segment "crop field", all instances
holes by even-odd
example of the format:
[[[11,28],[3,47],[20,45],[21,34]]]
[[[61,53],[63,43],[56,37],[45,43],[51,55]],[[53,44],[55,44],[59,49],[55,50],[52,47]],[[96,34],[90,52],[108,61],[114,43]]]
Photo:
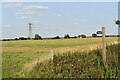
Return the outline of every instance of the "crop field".
[[[118,73],[117,66],[117,46],[119,45],[114,45],[118,42],[118,38],[116,37],[107,37],[106,39],[106,43],[108,47],[107,51],[108,59],[107,61],[111,63],[107,64],[109,67],[106,69],[104,67],[101,61],[101,55],[102,39],[100,38],[84,38],[68,39],[64,39],[44,40],[24,40],[6,41],[2,41],[2,46],[0,51],[2,52],[2,77],[5,78],[33,78],[31,77],[40,78],[48,77],[63,78],[85,78],[90,77],[101,78],[99,77],[106,78],[116,78],[117,76],[117,71]],[[105,70],[109,71],[107,72],[105,72]]]

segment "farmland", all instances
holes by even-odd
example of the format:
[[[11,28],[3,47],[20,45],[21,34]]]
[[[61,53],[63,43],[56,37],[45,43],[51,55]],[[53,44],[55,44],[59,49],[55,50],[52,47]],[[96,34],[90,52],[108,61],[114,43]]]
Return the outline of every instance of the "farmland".
[[[116,76],[117,75],[112,75],[111,71],[112,72],[117,74],[117,67],[114,70],[113,68],[114,64],[116,67],[117,65],[115,58],[116,60],[117,58],[116,53],[114,49],[109,56],[109,58],[112,58],[113,54],[115,56],[112,60],[113,66],[111,63],[111,67],[110,72],[107,73],[103,72],[103,74],[102,73],[103,69],[104,69],[101,62],[101,56],[98,56],[98,58],[96,53],[96,52],[100,53],[98,55],[100,55],[101,51],[101,41],[102,43],[101,38],[79,38],[75,39],[70,39],[42,40],[26,40],[8,41],[3,41],[2,44],[2,74],[3,78],[18,78],[23,77],[21,78],[42,77],[50,77],[54,76],[58,78],[67,77],[77,77],[81,78],[87,77],[108,77],[115,78]],[[118,41],[118,38],[116,37],[107,37],[106,40],[107,45],[109,45]],[[92,72],[91,71],[87,69],[88,67],[88,65],[93,72],[91,73],[94,73],[95,70],[96,74],[98,71],[98,75],[90,74],[88,74]],[[72,63],[76,63],[77,64],[73,64],[74,66],[77,65],[79,66],[82,65],[84,66],[84,69],[79,67],[75,67],[73,68]],[[84,71],[78,72],[79,76],[73,69],[75,68],[77,70],[79,70],[79,68]],[[76,57],[77,58],[73,59],[72,55],[76,55]],[[69,74],[66,72],[68,71],[72,72]],[[63,67],[59,67],[62,65],[64,65]],[[112,51],[112,50],[107,49],[110,51]],[[105,76],[104,75],[105,73],[107,75]],[[110,49],[112,49],[111,46]],[[111,59],[107,60],[110,61],[110,60]],[[100,49],[96,49],[99,48],[100,48]],[[118,48],[113,48],[116,49]],[[94,62],[97,61],[99,62]],[[69,68],[67,67],[70,66]],[[62,68],[62,73],[61,71]],[[82,73],[84,72],[85,74]],[[54,57],[53,55],[54,53]]]

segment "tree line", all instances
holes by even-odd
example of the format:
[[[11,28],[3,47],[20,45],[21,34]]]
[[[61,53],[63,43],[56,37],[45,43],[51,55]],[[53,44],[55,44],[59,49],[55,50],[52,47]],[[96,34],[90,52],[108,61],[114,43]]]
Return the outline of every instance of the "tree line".
[[[47,38],[42,38],[39,34],[35,34],[34,38],[31,38],[27,37],[29,38],[21,37],[13,39],[4,39],[1,41],[5,41],[18,40],[28,40],[32,39],[33,40],[37,40],[50,39],[60,39],[64,38],[64,39],[77,38],[84,38],[89,37],[85,35],[86,34],[81,34],[77,36],[70,36],[69,34],[65,34],[64,37],[56,36],[57,37]],[[106,35],[106,37],[119,37],[119,35]],[[101,36],[97,36],[97,34],[95,33],[93,33],[92,36],[89,36],[90,37],[103,37]]]

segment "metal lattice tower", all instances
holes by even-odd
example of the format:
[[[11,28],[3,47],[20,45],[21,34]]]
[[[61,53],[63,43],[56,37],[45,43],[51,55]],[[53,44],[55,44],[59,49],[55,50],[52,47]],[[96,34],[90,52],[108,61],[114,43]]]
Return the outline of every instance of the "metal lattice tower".
[[[32,39],[32,23],[29,23],[29,38]]]

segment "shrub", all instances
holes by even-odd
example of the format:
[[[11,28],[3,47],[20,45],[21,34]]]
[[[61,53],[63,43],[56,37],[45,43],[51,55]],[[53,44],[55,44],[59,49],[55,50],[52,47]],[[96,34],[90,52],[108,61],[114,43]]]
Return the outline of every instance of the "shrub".
[[[35,34],[35,39],[34,37],[35,40],[42,39],[41,36],[40,36],[37,34]]]
[[[102,50],[100,49],[93,50],[88,52],[80,52],[82,51],[70,52],[65,53],[61,54],[63,55],[59,54],[53,56],[53,61],[51,60],[49,60],[47,64],[45,62],[39,63],[34,67],[31,73],[32,73],[33,77],[47,77],[52,78],[50,77],[57,78],[118,78],[118,63],[117,58],[119,57],[117,57],[119,52],[118,51],[118,46],[120,46],[120,44],[112,44],[114,45],[107,46],[107,69],[104,65],[102,61]]]
[[[52,39],[61,39],[59,38],[61,37],[57,36]]]
[[[67,34],[63,37],[66,38],[70,38],[69,34]]]
[[[93,37],[97,37],[97,34],[93,33],[92,36]]]

